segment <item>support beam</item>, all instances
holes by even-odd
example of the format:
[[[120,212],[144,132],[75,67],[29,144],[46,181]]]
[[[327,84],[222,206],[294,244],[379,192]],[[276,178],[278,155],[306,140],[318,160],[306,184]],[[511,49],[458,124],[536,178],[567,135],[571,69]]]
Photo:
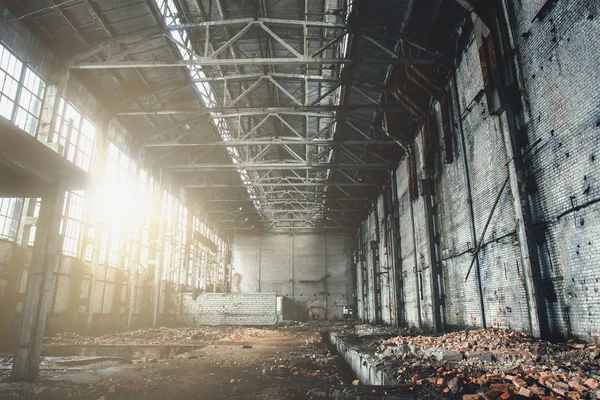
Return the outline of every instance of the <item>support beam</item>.
[[[302,145],[325,146],[338,146],[342,145],[363,146],[393,146],[396,142],[383,140],[354,140],[338,141],[328,140],[282,139],[249,139],[245,140],[238,140],[202,143],[161,143],[147,144],[142,147],[149,148],[171,148],[194,147],[209,147],[213,146],[228,147],[235,147],[253,145]]]
[[[322,182],[300,182],[296,183],[292,182],[274,182],[272,183],[251,183],[252,186],[257,187],[272,187],[270,186],[279,187],[329,187],[333,184]],[[244,188],[248,185],[232,183],[230,184],[224,183],[226,184],[190,184],[184,185],[185,188],[192,189],[196,189],[209,188],[213,189],[224,188]],[[379,185],[372,183],[335,183],[334,186],[341,187],[376,187]]]
[[[265,18],[260,18],[256,19],[252,18],[241,18],[239,19],[230,19],[191,23],[167,26],[167,30],[185,30],[197,28],[203,28],[217,26],[223,26],[227,27],[231,26],[257,23],[262,24],[262,23],[289,26],[297,26],[301,27],[305,26],[310,27],[318,27],[332,29],[345,29],[348,25],[344,23],[338,23],[318,21],[313,21],[289,19]]]
[[[333,209],[327,209],[323,208],[319,209],[311,208],[307,208],[303,209],[261,209],[261,213],[278,214],[288,214],[311,215],[322,215],[338,213],[361,213],[365,211],[365,209],[345,209],[341,208]],[[209,213],[214,214],[237,212],[242,216],[243,211],[229,210],[210,210]]]
[[[217,203],[230,203],[241,204],[249,202],[254,200],[263,201],[270,205],[277,204],[283,204],[282,201],[286,204],[290,202],[295,202],[299,201],[295,199],[259,198],[253,199],[247,198],[229,199],[216,199],[200,200],[201,202],[206,204]],[[321,205],[327,201],[348,202],[372,202],[373,199],[366,197],[338,197],[329,199],[325,198],[319,199],[306,199],[302,200],[302,203],[307,204],[314,204]]]
[[[174,171],[213,171],[236,170],[290,170],[294,169],[301,170],[343,169],[372,169],[387,170],[393,168],[392,164],[372,163],[354,163],[344,164],[322,163],[315,163],[311,164],[305,163],[240,163],[236,164],[197,164],[168,166],[164,168]]]
[[[340,82],[340,77],[333,77],[311,74],[298,74],[288,73],[270,72],[268,73],[259,73],[237,74],[222,76],[199,78],[194,78],[192,82],[206,82],[211,83],[229,81],[250,80],[254,80],[263,77],[282,79],[323,82]]]
[[[242,223],[246,224],[251,223],[260,223],[269,222],[269,220],[263,219],[247,219],[242,218],[238,219],[220,219],[219,222],[224,223]],[[281,219],[275,219],[272,221],[281,222],[312,222],[317,223],[326,222],[327,220],[323,218],[318,219],[304,218],[283,218]],[[355,218],[351,219],[345,218],[336,218],[335,221],[340,222],[349,222],[357,224],[361,222],[361,218]]]
[[[348,58],[315,58],[308,56],[288,58],[279,58],[275,57],[271,58],[262,57],[252,58],[234,58],[228,59],[224,58],[200,57],[190,60],[164,61],[128,61],[106,62],[92,62],[68,65],[67,68],[74,70],[117,69],[146,68],[199,67],[220,66],[237,66],[260,65],[383,65],[432,65],[437,64],[435,60],[420,58],[410,59],[402,57],[392,58],[368,58],[360,59],[356,58],[352,59]]]
[[[18,339],[17,347],[12,369],[11,377],[16,380],[36,380],[38,373],[47,315],[50,311],[53,296],[54,276],[59,249],[60,241],[59,231],[65,191],[64,181],[53,188],[47,196],[42,198],[39,217],[37,222],[34,248],[30,268],[26,298]]]
[[[149,109],[123,111],[116,114],[122,116],[157,115],[190,114],[198,115],[199,114],[223,114],[223,116],[238,115],[243,115],[239,113],[267,114],[274,113],[304,113],[308,112],[317,113],[331,113],[341,111],[350,111],[366,109],[376,112],[390,112],[405,113],[406,109],[396,106],[386,106],[378,104],[349,104],[345,105],[309,105],[287,106],[242,107],[201,107],[174,109]]]

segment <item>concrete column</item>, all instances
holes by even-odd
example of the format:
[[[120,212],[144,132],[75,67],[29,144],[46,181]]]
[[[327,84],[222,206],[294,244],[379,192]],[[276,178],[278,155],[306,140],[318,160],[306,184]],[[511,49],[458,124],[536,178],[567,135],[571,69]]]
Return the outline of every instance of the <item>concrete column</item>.
[[[258,290],[257,290],[260,294],[261,290],[261,261],[262,253],[261,240],[262,236],[258,235],[257,238],[257,286]]]
[[[97,117],[96,134],[95,159],[89,174],[94,178],[95,184],[94,188],[90,190],[91,196],[91,209],[96,213],[102,209],[103,182],[106,169],[106,162],[108,155],[108,130],[110,119],[107,115]],[[91,275],[88,296],[86,330],[90,329],[93,321],[94,309],[93,301],[96,287],[97,275],[99,271],[99,266],[102,243],[102,236],[104,228],[104,221],[101,217],[96,220],[92,245]]]
[[[136,303],[136,296],[137,292],[136,288],[139,274],[138,272],[139,264],[140,244],[142,239],[143,223],[143,217],[139,216],[132,222],[134,223],[133,238],[130,242],[129,254],[127,255],[129,262],[127,281],[127,308],[126,325],[129,329],[132,324],[132,320]],[[140,160],[132,160],[133,169],[130,164],[129,175],[130,181],[134,187],[139,186],[139,173],[140,169],[138,164]]]
[[[325,314],[324,319],[327,320],[328,318],[328,299],[329,295],[328,290],[328,271],[327,248],[327,234],[323,235],[324,243],[324,267],[325,277],[324,281],[325,305],[324,310],[325,308]],[[292,267],[292,272],[293,270],[293,265]]]
[[[509,180],[515,214],[516,230],[521,256],[521,263],[526,291],[531,333],[537,337],[548,338],[550,333],[545,300],[542,291],[542,281],[539,260],[537,252],[537,247],[534,240],[533,226],[527,194],[524,190],[524,178],[522,172],[522,161],[520,153],[516,155],[508,126],[507,113],[503,113],[500,118],[507,153]]]
[[[435,208],[435,203],[434,186],[433,181],[422,182],[428,186],[423,196],[426,224],[426,229],[428,240],[428,249],[430,261],[430,288],[432,308],[433,327],[434,331],[439,333],[443,331],[442,320],[442,304],[439,285],[441,274],[440,264],[436,247],[437,241],[436,227],[434,222]]]
[[[50,146],[56,151],[58,144],[58,138],[53,138],[55,128],[58,109],[61,97],[64,95],[69,77],[68,69],[65,73],[62,67],[57,65],[55,69],[58,70],[53,73],[54,79],[47,85],[42,108],[37,135],[38,140]]]
[[[52,304],[54,271],[60,243],[59,231],[63,205],[65,188],[64,183],[58,183],[47,195],[43,197],[41,203],[29,276],[28,289],[18,339],[16,353],[12,369],[12,378],[18,380],[33,380],[37,378],[47,315]]]
[[[190,255],[191,251],[191,246],[193,243],[193,237],[194,233],[193,228],[193,218],[195,214],[195,203],[190,199],[186,199],[188,212],[187,216],[186,225],[186,237],[184,263],[184,287],[187,286],[189,270],[190,261],[194,262],[193,259]]]
[[[527,176],[531,172],[528,165],[523,158],[525,152],[521,147],[523,131],[526,127],[523,114],[524,106],[522,98],[514,95],[513,87],[523,90],[524,81],[521,76],[517,58],[518,50],[515,45],[514,34],[510,25],[506,19],[508,15],[495,9],[496,16],[492,32],[496,49],[501,56],[500,70],[505,84],[498,88],[498,94],[503,112],[499,116],[505,145],[508,164],[509,183],[512,191],[516,223],[516,231],[521,254],[522,267],[525,284],[530,321],[531,331],[534,336],[546,339],[550,337],[550,329],[546,301],[543,290],[542,276],[531,206],[529,198]]]
[[[417,249],[415,224],[414,213],[413,200],[409,198],[409,205],[412,229],[412,239],[414,259],[414,270],[416,290],[417,309],[418,315],[418,327],[421,329],[423,326],[422,321],[421,298],[420,293],[422,289],[421,286],[419,272],[419,267],[417,259],[417,256],[419,253]],[[413,157],[407,157],[407,168],[414,168],[409,164],[416,162]],[[414,148],[410,150],[414,155]]]
[[[294,236],[290,234],[289,238],[290,242],[289,247],[290,251],[289,254],[290,276],[291,294],[293,299],[294,291],[294,240]]]
[[[393,170],[390,175],[391,187],[391,195],[390,204],[392,219],[391,218],[392,245],[391,247],[393,252],[392,263],[392,274],[394,309],[394,326],[396,327],[405,322],[404,314],[403,277],[402,265],[401,246],[401,239],[399,232],[399,207],[398,192],[396,176],[396,170]]]
[[[160,175],[158,187],[155,191],[155,194],[157,198],[153,212],[153,230],[158,233],[155,239],[154,248],[155,248],[153,261],[155,265],[154,288],[153,308],[152,321],[152,326],[155,327],[159,324],[160,303],[162,291],[162,287],[163,279],[162,280],[165,252],[165,237],[163,223],[162,207],[163,203],[163,197],[165,182],[163,178],[163,171],[160,171]]]

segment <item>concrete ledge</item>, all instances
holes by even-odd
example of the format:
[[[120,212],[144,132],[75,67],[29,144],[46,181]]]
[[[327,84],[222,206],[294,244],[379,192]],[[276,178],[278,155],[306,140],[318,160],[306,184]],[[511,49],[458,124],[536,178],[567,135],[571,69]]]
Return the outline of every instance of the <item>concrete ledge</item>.
[[[72,356],[95,357],[113,357],[136,358],[147,357],[157,359],[165,359],[205,346],[199,345],[47,345],[43,347],[42,356],[50,356],[59,357]]]
[[[332,344],[337,350],[339,355],[344,359],[351,369],[356,378],[364,385],[382,386],[388,386],[398,384],[392,375],[387,373],[383,369],[376,366],[381,360],[352,347],[344,337],[335,333],[329,332],[329,339]]]

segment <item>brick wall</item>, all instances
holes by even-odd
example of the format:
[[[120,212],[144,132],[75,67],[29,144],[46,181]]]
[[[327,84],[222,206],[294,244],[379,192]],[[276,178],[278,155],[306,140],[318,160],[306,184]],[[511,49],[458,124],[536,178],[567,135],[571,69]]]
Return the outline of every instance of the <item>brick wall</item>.
[[[508,184],[503,188],[508,173],[502,126],[499,119],[491,115],[487,109],[476,41],[474,39],[468,46],[457,71],[458,104],[455,104],[455,120],[462,130],[456,129],[453,146],[456,160],[448,165],[436,161],[434,207],[437,213],[434,224],[440,242],[436,261],[431,259],[425,199],[421,192],[415,200],[410,200],[408,185],[408,159],[403,159],[396,172],[400,235],[400,246],[405,324],[432,330],[434,318],[431,270],[437,262],[443,270],[442,292],[444,305],[443,318],[447,329],[483,325],[482,308],[488,326],[499,326],[527,330],[530,325],[521,269],[519,248],[514,239],[516,222],[512,195]],[[420,130],[413,142],[413,155],[418,179],[425,178],[424,132]],[[473,256],[474,249],[491,214],[491,218],[478,257],[481,276],[481,296],[478,289],[476,264],[465,281]],[[439,104],[432,111],[434,124],[441,125],[441,113]],[[469,191],[472,201],[473,221],[469,209]],[[388,277],[382,274],[379,278],[385,286]],[[500,200],[494,209],[495,199],[502,190]],[[470,188],[467,184],[466,174],[470,175]]]
[[[207,293],[199,295],[195,300],[190,293],[180,294],[181,311],[177,316],[177,322],[187,326],[210,325],[275,325],[277,321],[277,294],[273,293]]]
[[[597,1],[582,0],[570,2],[556,2],[541,19],[539,13],[546,1],[508,2],[514,20],[517,60],[524,83],[521,92],[525,106],[523,126],[527,138],[521,151],[536,143],[526,157],[526,172],[533,176],[529,199],[533,208],[536,250],[540,256],[543,282],[535,289],[545,294],[552,333],[557,336],[595,340],[600,328],[600,134],[600,70],[597,66],[600,49],[596,38],[600,37],[600,6]],[[403,297],[396,306],[403,310],[404,324],[426,328],[432,325],[432,297],[429,268],[437,261],[442,269],[443,317],[445,329],[469,327],[486,325],[528,330],[532,328],[523,262],[529,255],[524,255],[516,234],[520,218],[516,208],[517,196],[512,191],[516,186],[509,183],[502,190],[505,180],[512,174],[506,145],[510,133],[504,119],[489,112],[485,95],[477,39],[473,37],[466,47],[456,71],[456,80],[448,82],[447,93],[458,92],[457,99],[451,98],[453,130],[452,142],[454,161],[447,165],[436,159],[434,199],[436,214],[434,223],[439,243],[437,260],[431,260],[428,243],[425,206],[422,195],[411,202],[408,189],[407,158],[401,161],[396,172],[397,204],[399,214],[401,282]],[[423,177],[423,131],[413,141],[417,175]],[[367,246],[375,231],[369,214],[362,226],[363,245]],[[361,317],[372,322],[375,311],[369,296],[357,295],[367,306]],[[482,246],[474,262],[474,251],[489,217],[489,225],[483,237]],[[433,104],[434,124],[441,126],[440,104]],[[377,275],[382,287],[390,282],[386,275]],[[467,280],[467,273],[473,261],[473,267]],[[383,219],[379,203],[379,220]]]
[[[544,3],[539,1],[514,4],[515,32],[524,82],[525,116],[529,143],[540,142],[529,156],[530,172],[534,176],[537,190],[532,190],[530,198],[534,207],[534,221],[544,234],[540,235],[538,252],[542,260],[542,268],[551,328],[553,333],[563,336],[576,336],[590,341],[597,337],[600,324],[600,203],[596,202],[600,197],[600,83],[600,69],[597,64],[600,54],[600,5],[596,0],[558,1],[543,18],[535,18]]]

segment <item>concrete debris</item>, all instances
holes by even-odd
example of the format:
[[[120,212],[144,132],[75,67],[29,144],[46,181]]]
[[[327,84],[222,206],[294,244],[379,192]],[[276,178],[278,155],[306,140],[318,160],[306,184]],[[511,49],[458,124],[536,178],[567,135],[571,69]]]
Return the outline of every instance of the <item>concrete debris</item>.
[[[538,398],[548,400],[553,397],[575,399],[600,399],[599,380],[600,363],[596,355],[598,349],[596,344],[586,344],[570,342],[556,344],[536,339],[525,333],[490,328],[455,332],[439,336],[417,335],[403,335],[373,341],[369,348],[383,360],[377,364],[395,376],[399,384],[410,382],[429,387],[440,395],[454,397],[462,396],[463,400],[482,399]]]
[[[253,338],[261,336],[266,331],[271,331],[275,328],[264,329],[236,326],[205,326],[196,328],[173,328],[167,327],[130,330],[96,336],[88,336],[70,332],[65,332],[44,338],[44,345],[133,345],[172,344],[176,343],[181,345],[214,342],[240,341],[244,338]]]
[[[197,386],[197,379],[204,379],[203,388],[211,387],[213,398],[259,398],[248,396],[264,390],[266,398],[345,399],[411,398],[480,400],[517,399],[547,400],[560,399],[597,399],[600,394],[598,349],[595,344],[569,343],[553,343],[537,340],[526,334],[498,329],[462,331],[441,335],[420,335],[414,330],[400,330],[386,327],[317,321],[272,329],[245,328],[235,327],[169,328],[137,330],[93,337],[63,334],[47,339],[47,343],[63,343],[67,346],[81,342],[119,347],[123,343],[138,346],[151,342],[163,346],[186,349],[185,353],[172,352],[170,357],[158,360],[151,355],[136,353],[127,358],[127,363],[108,357],[74,357],[75,362],[87,363],[77,371],[50,370],[44,374],[57,382],[56,387],[11,385],[4,390],[0,387],[0,399],[7,392],[17,398],[47,399],[76,398],[93,400],[126,397],[139,390],[149,395],[179,379]],[[384,370],[395,384],[386,386],[370,386],[363,377],[353,376],[322,332],[343,332],[351,345],[371,360],[376,368]],[[90,385],[65,384],[65,377],[98,376],[99,372],[110,378]],[[194,377],[184,378],[185,371],[192,371]],[[54,368],[61,363],[54,362],[43,366]],[[274,348],[268,343],[283,343],[281,347]],[[46,357],[46,363],[59,358]],[[71,358],[63,357],[60,361],[70,362]],[[66,391],[73,396],[62,396]]]

